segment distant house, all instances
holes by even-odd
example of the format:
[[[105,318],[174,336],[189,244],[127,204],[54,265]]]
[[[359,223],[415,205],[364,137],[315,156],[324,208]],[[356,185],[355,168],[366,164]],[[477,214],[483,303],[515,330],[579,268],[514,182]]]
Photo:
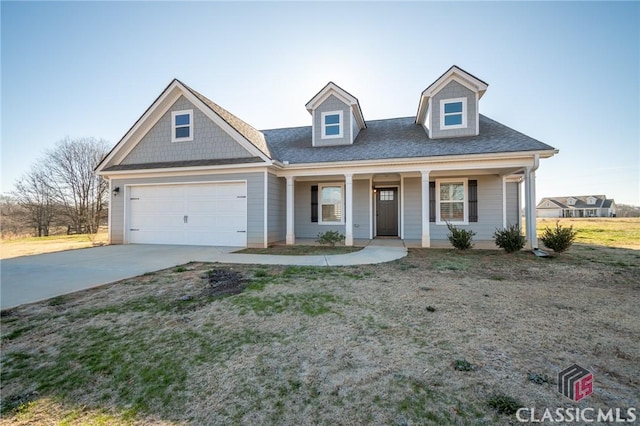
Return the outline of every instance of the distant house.
[[[616,207],[614,199],[607,199],[605,195],[588,195],[584,196],[552,197],[544,197],[536,207],[536,216],[542,218],[557,218],[574,217],[578,218],[585,217],[612,217],[616,216]]]

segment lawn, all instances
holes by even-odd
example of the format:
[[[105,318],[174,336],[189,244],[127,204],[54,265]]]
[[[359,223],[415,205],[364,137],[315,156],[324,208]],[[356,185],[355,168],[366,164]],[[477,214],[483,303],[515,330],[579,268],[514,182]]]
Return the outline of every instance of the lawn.
[[[543,219],[537,218],[537,225],[538,236],[541,236],[546,227],[553,228],[558,220],[561,226],[572,226],[577,230],[576,243],[614,247],[640,249],[640,218],[581,218]]]
[[[459,252],[441,249],[412,249],[407,258],[386,264],[351,267],[283,267],[192,263],[79,293],[2,312],[1,396],[3,424],[468,424],[473,425],[514,424],[513,407],[638,407],[640,403],[640,251],[578,244],[563,255],[542,259],[525,252],[509,255],[497,250]],[[557,392],[556,373],[575,363],[594,373],[595,393],[575,404]]]
[[[108,241],[108,236],[106,231],[95,234],[57,235],[42,237],[31,237],[12,239],[8,239],[0,241],[0,259],[4,259],[30,255],[46,253],[67,250],[92,247],[98,245],[105,245]]]

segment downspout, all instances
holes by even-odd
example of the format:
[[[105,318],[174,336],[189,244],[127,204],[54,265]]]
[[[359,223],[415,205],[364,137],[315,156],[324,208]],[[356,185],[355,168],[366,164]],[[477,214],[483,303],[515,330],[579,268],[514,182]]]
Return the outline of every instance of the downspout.
[[[535,201],[536,192],[535,187],[535,173],[539,166],[539,154],[534,154],[532,167],[527,169],[526,183],[527,209],[527,236],[531,249],[538,249],[537,238],[536,224]]]

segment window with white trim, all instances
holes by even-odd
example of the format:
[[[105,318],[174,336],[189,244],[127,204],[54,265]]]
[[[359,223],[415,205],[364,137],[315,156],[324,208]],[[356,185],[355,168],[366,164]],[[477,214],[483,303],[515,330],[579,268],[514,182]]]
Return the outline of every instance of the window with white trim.
[[[321,184],[319,187],[319,198],[318,203],[320,206],[320,215],[318,223],[321,224],[342,224],[344,221],[344,188],[342,184]]]
[[[171,122],[172,142],[193,141],[193,110],[183,110],[181,111],[173,111],[171,114]]]
[[[321,135],[322,139],[341,138],[343,137],[343,111],[333,111],[331,112],[323,112],[321,115],[322,131]]]
[[[442,130],[463,128],[467,128],[467,98],[457,98],[453,99],[440,100],[440,127]]]
[[[468,224],[469,220],[468,203],[468,179],[436,180],[436,223],[441,224],[451,223],[452,224]]]

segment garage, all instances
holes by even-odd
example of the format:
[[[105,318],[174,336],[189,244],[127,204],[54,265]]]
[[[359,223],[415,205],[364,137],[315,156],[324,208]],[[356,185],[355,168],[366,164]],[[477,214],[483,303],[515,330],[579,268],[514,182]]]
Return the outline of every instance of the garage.
[[[127,243],[140,244],[172,244],[247,247],[247,221],[246,182],[217,182],[211,183],[156,185],[136,185],[127,187],[128,222],[127,227]]]

